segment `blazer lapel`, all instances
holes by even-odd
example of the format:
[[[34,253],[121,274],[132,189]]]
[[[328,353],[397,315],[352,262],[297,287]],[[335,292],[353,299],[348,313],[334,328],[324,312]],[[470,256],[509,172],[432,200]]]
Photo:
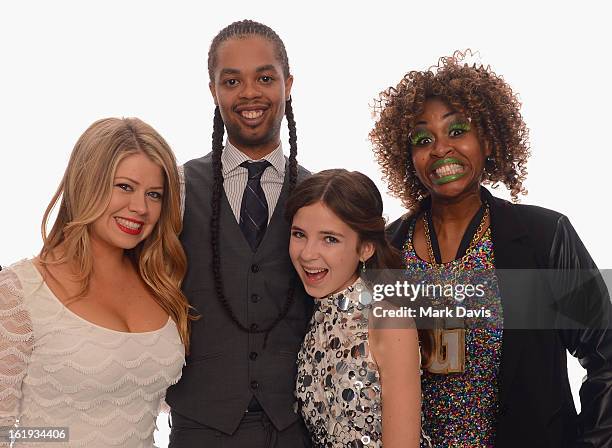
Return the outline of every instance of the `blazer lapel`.
[[[488,202],[490,206],[492,236],[496,270],[528,269],[535,268],[533,251],[527,241],[527,231],[512,204],[492,196],[488,190],[482,187],[482,195]],[[502,409],[507,401],[512,383],[516,373],[522,351],[527,340],[526,330],[508,329],[503,332],[500,372],[499,391],[500,405]],[[498,278],[504,315],[504,327],[511,326],[512,317],[511,312],[513,306],[513,291],[519,290],[514,283],[516,277],[500,271]]]

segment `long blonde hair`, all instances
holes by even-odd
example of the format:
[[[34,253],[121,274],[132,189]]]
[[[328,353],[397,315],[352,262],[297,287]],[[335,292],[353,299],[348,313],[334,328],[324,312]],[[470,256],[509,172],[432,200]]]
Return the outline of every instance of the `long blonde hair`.
[[[134,248],[126,252],[153,294],[155,300],[170,316],[176,324],[182,341],[187,351],[189,346],[189,323],[196,318],[189,313],[190,307],[180,288],[186,269],[186,257],[178,237],[182,227],[179,178],[175,157],[167,143],[151,126],[136,118],[107,118],[96,121],[81,135],[74,148],[62,180],[43,216],[42,227],[43,247],[38,257],[43,265],[59,264],[71,262],[77,266],[77,278],[82,285],[77,297],[82,297],[87,293],[93,270],[93,261],[91,252],[90,225],[103,214],[110,203],[115,173],[119,163],[131,154],[143,153],[163,169],[164,175],[164,191],[160,217],[151,234]],[[50,213],[60,203],[57,217],[48,235],[47,228]],[[62,249],[59,258],[54,250],[61,245]]]

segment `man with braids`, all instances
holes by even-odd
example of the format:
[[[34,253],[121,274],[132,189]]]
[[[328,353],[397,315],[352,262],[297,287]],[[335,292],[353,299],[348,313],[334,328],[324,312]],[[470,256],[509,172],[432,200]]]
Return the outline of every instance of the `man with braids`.
[[[188,259],[188,271],[182,287],[186,296],[202,317],[192,327],[191,348],[180,382],[168,391],[167,400],[172,409],[170,444],[171,448],[220,447],[309,447],[309,438],[302,421],[293,410],[297,352],[303,339],[313,304],[298,280],[288,255],[289,226],[284,217],[285,202],[293,187],[309,173],[297,165],[296,133],[290,93],[293,80],[283,42],[271,28],[253,21],[245,20],[228,25],[213,39],[208,56],[209,85],[215,104],[212,153],[184,164],[184,222],[181,237]],[[284,115],[289,127],[290,157],[285,160],[280,141],[280,127]],[[228,134],[224,145],[224,127]]]
[[[612,446],[612,343],[610,298],[600,273],[567,218],[559,213],[539,207],[515,204],[494,197],[482,184],[504,183],[515,200],[523,188],[529,151],[528,131],[520,113],[520,104],[509,85],[488,67],[464,64],[465,54],[458,52],[430,70],[409,72],[398,85],[381,93],[378,120],[370,134],[378,161],[392,191],[411,212],[388,227],[394,244],[401,251],[409,276],[418,273],[426,278],[473,278],[485,275],[483,302],[496,318],[491,326],[466,319],[434,330],[435,350],[422,375],[424,431],[429,434],[435,447],[532,447],[543,448]],[[588,371],[580,391],[581,415],[576,414],[569,386],[565,352],[570,351]]]

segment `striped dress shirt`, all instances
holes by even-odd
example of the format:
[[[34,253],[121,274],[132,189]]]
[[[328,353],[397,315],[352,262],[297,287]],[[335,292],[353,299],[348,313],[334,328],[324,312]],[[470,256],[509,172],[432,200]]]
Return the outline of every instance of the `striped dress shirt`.
[[[224,189],[235,218],[239,222],[242,198],[248,179],[248,170],[239,165],[246,161],[255,161],[247,156],[231,144],[228,139],[221,157],[223,167]],[[267,160],[272,165],[263,172],[261,179],[261,185],[268,204],[268,224],[272,216],[280,195],[284,180],[285,172],[285,158],[282,149],[282,143],[276,149],[261,159]],[[185,183],[183,166],[179,166],[179,170],[181,197],[181,212],[184,213],[185,195]]]

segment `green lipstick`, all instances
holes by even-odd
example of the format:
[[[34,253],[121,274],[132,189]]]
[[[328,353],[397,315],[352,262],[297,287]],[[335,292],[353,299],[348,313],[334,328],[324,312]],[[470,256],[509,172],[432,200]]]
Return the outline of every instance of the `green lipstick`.
[[[442,185],[447,183],[452,182],[464,176],[466,173],[465,171],[458,173],[449,174],[439,178],[435,178],[435,171],[439,168],[445,165],[449,165],[454,164],[458,165],[462,167],[464,166],[462,162],[457,159],[453,157],[446,157],[448,158],[441,159],[433,163],[431,167],[431,170],[434,176],[432,180],[434,184],[438,185]]]
[[[464,173],[456,173],[458,174],[454,174],[442,177],[437,179],[433,179],[433,181],[436,185],[440,185],[448,183],[456,180],[464,176],[466,174]]]
[[[450,164],[452,163],[457,164],[463,166],[463,163],[462,163],[457,159],[453,157],[446,157],[448,158],[444,158],[437,161],[432,164],[431,169],[432,171],[435,170],[441,166],[446,164]]]

